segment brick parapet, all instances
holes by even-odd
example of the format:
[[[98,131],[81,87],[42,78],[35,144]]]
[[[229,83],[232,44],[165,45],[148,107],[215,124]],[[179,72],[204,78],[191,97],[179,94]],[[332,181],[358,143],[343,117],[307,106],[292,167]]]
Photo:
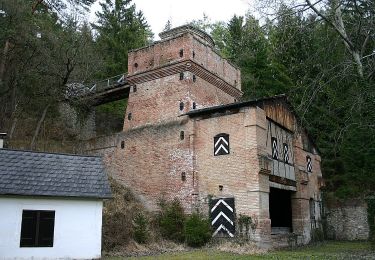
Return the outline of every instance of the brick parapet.
[[[128,67],[128,77],[130,81],[135,78],[139,78],[142,74],[142,78],[146,78],[143,73],[156,70],[171,66],[177,63],[184,63],[189,62],[198,65],[239,91],[241,90],[241,79],[240,70],[216,53],[212,47],[203,43],[191,33],[187,32],[187,33],[179,35],[173,38],[169,38],[144,48],[129,52]],[[182,49],[182,57],[179,55]]]

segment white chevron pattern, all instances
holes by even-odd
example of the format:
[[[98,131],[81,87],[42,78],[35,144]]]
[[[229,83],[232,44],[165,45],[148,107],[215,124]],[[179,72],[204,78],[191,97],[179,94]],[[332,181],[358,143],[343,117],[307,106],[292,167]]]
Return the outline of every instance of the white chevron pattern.
[[[227,146],[228,144],[228,143],[225,139],[224,137],[220,137],[215,144],[215,147],[217,147],[217,145],[221,142],[219,141],[223,141]]]
[[[222,216],[233,226],[234,224],[232,220],[222,212],[220,212],[215,218],[212,222],[211,224],[213,225],[220,217],[221,216]]]
[[[232,212],[233,212],[233,208],[228,205],[223,199],[220,199],[214,206],[213,208],[212,206],[211,212],[213,212],[217,207],[218,206],[222,203],[223,204]]]
[[[215,154],[216,156],[220,151],[222,149],[227,153],[229,153],[227,149],[221,144],[219,147],[219,148],[216,149]]]
[[[234,236],[222,223],[215,231],[213,234],[213,236],[216,236],[219,231],[222,230],[226,231],[227,233],[230,237],[234,237]]]

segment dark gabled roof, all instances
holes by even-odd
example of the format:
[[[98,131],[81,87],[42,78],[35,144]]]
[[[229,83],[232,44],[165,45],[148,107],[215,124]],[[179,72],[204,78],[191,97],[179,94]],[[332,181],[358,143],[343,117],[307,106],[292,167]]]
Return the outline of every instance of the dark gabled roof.
[[[291,112],[297,116],[294,111],[292,107],[287,99],[287,97],[284,93],[280,95],[260,98],[247,101],[232,103],[224,105],[221,105],[204,108],[202,109],[192,110],[184,114],[189,116],[192,117],[204,115],[206,114],[219,113],[223,112],[227,110],[242,108],[243,107],[256,106],[260,104],[265,101],[278,100],[282,100],[286,102],[291,110]]]
[[[38,152],[16,150],[0,149],[0,195],[50,196],[59,197],[99,198],[102,199],[107,198],[111,198],[111,191],[101,158],[93,156],[83,156],[67,154],[62,154]]]

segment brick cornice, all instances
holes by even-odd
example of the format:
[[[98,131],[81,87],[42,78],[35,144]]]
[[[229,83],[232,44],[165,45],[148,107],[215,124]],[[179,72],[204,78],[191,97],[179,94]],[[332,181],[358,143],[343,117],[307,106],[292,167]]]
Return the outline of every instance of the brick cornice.
[[[144,72],[139,73],[128,76],[127,80],[131,84],[138,84],[149,81],[169,76],[183,72],[188,71],[203,79],[209,83],[215,86],[223,91],[228,94],[238,99],[243,95],[243,92],[233,86],[217,75],[214,74],[200,65],[190,60],[183,61],[167,64],[163,66]]]

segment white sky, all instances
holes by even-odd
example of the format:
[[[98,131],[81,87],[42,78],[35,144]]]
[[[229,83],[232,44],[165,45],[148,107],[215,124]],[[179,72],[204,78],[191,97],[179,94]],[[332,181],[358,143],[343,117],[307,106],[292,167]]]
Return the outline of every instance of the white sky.
[[[203,12],[210,18],[212,22],[219,21],[228,21],[234,14],[243,16],[250,7],[251,0],[135,0],[131,1],[136,5],[137,10],[142,10],[146,19],[151,27],[152,30],[155,35],[155,39],[158,39],[158,35],[163,29],[168,19],[172,21],[172,26],[175,27],[182,25],[192,20],[203,19]],[[100,7],[97,1],[92,7],[90,17],[90,21],[95,21],[95,12],[100,11]]]

